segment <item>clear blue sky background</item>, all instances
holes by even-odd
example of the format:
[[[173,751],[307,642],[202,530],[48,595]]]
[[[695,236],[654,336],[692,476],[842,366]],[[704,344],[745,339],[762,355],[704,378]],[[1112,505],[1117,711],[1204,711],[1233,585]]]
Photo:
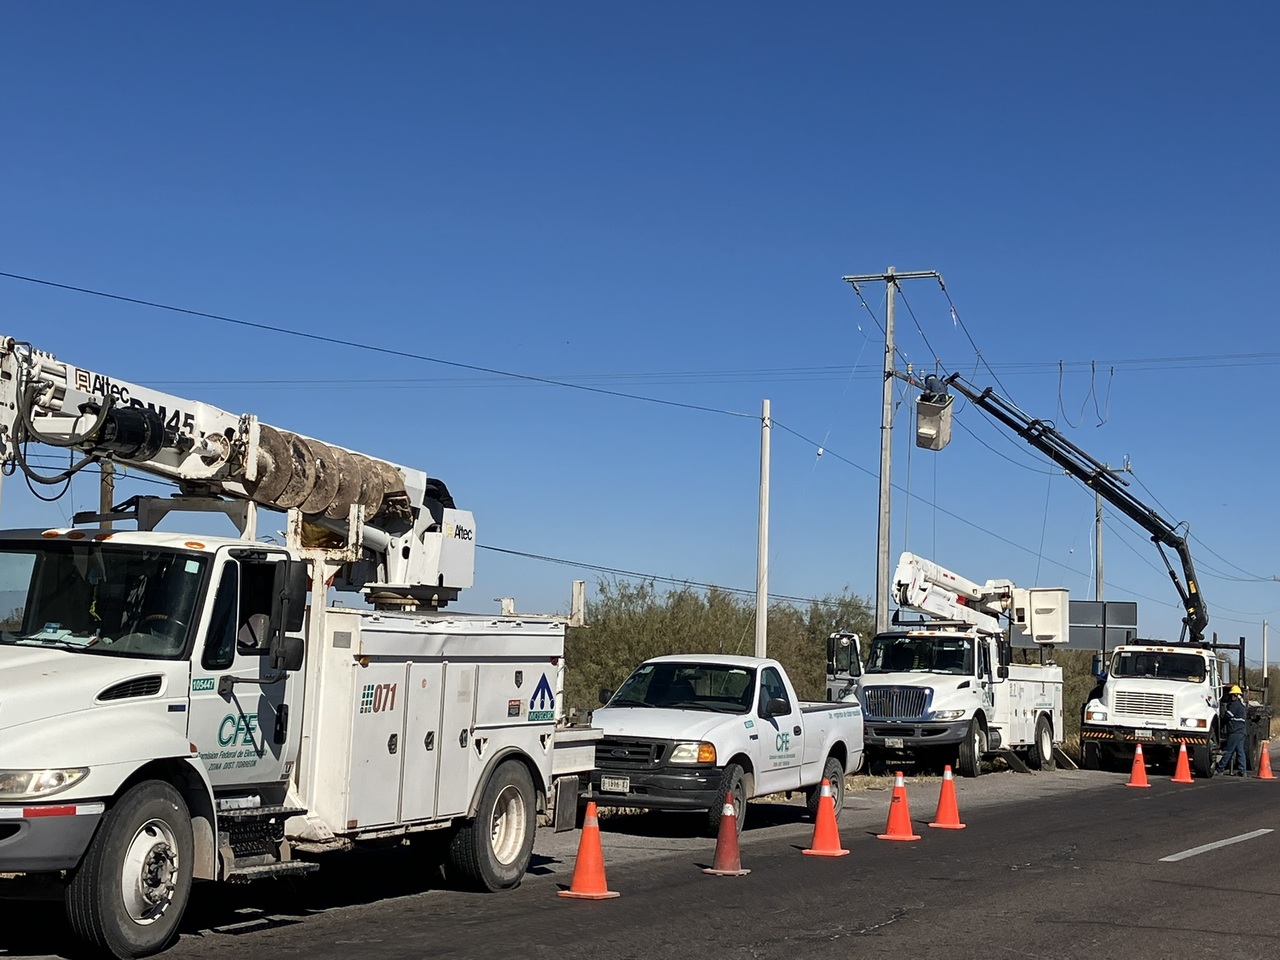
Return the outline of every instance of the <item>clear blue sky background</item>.
[[[366,344],[737,414],[711,413],[390,357],[0,278],[3,329],[81,366],[179,393],[431,472],[476,514],[481,544],[634,571],[748,589],[754,586],[760,403],[767,396],[779,425],[773,440],[771,587],[798,596],[873,591],[884,288],[868,284],[863,306],[842,274],[938,269],[964,326],[933,282],[905,283],[897,312],[901,351],[917,369],[959,370],[1057,424],[1082,448],[1113,465],[1131,457],[1138,494],[1190,528],[1213,629],[1258,643],[1263,617],[1280,622],[1275,485],[1276,276],[1280,154],[1280,8],[1273,4],[953,4],[5,4],[0,11],[0,270]],[[897,416],[893,553],[907,546],[971,578],[1069,586],[1076,598],[1092,597],[1092,495],[966,406],[959,410],[955,441],[942,455],[912,449],[908,405]],[[1139,600],[1144,634],[1177,637],[1181,608],[1155,549],[1130,522],[1111,516],[1105,542],[1106,598]],[[481,551],[470,610],[512,593],[524,609],[564,609],[570,579],[595,572]],[[39,504],[12,478],[3,489],[8,524],[61,522],[72,506]],[[76,508],[96,503],[87,476],[73,486]]]

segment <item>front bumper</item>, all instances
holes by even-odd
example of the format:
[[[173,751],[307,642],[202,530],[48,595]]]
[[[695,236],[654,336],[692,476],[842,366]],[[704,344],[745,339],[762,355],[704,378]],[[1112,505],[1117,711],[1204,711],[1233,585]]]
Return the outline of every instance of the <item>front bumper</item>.
[[[700,765],[688,767],[666,767],[641,772],[633,769],[596,769],[591,772],[590,780],[580,798],[595,801],[598,806],[681,811],[708,810],[717,802],[724,799],[720,793],[721,769],[713,766]],[[604,791],[601,787],[602,778],[627,777],[629,787],[627,791]]]
[[[1081,730],[1081,741],[1117,746],[1138,744],[1176,748],[1180,744],[1186,744],[1188,747],[1209,744],[1209,736],[1207,731],[1153,728],[1132,726],[1085,724]]]
[[[0,805],[0,872],[16,873],[57,871],[76,867],[84,854],[105,811],[105,804],[100,802],[51,803],[16,805]]]
[[[968,737],[971,721],[967,719],[956,721],[896,720],[882,720],[866,717],[864,737],[866,746],[881,749],[900,749],[904,750],[957,745]]]

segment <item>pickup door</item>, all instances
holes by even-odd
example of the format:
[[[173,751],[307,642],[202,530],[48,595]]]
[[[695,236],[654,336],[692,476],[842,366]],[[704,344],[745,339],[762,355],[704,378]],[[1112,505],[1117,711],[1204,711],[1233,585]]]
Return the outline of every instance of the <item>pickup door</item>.
[[[756,715],[752,723],[758,732],[750,739],[757,771],[756,795],[760,795],[795,789],[801,786],[801,765],[806,745],[804,734],[804,721],[798,700],[787,677],[775,666],[768,665],[761,668],[759,680],[760,687]],[[784,700],[786,711],[768,717],[766,707],[773,700]],[[813,749],[820,749],[820,742]]]

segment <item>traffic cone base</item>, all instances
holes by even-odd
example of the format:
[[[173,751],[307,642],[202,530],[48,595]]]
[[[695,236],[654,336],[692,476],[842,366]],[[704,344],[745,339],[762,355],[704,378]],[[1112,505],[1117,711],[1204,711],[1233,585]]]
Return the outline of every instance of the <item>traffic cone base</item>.
[[[829,857],[839,857],[849,855],[850,851],[841,847],[833,797],[829,780],[823,778],[821,785],[821,789],[815,826],[810,848],[802,850],[805,855]]]
[[[930,828],[953,829],[963,829],[967,826],[960,821],[953,775],[951,765],[945,765],[944,770],[943,780],[934,822],[929,823]]]
[[[566,898],[600,900],[619,897],[620,893],[607,890],[596,804],[588,801],[570,888],[558,891],[558,896]]]
[[[704,874],[726,877],[734,877],[748,875],[751,871],[741,867],[738,833],[733,796],[731,792],[726,794],[718,829],[717,841],[712,867],[703,868]]]
[[[1191,774],[1186,747],[1185,743],[1180,743],[1178,757],[1176,764],[1175,773],[1170,782],[1184,784],[1194,782]]]
[[[1146,788],[1150,787],[1146,774],[1145,763],[1140,742],[1136,747],[1130,779],[1125,785],[1126,787]]]
[[[1264,742],[1261,748],[1258,774],[1256,779],[1263,780],[1273,780],[1277,779],[1272,771],[1269,753],[1269,744]]]
[[[912,833],[912,824],[908,804],[904,774],[899,770],[896,775],[885,834],[877,835],[878,839],[887,840],[912,841],[921,839],[921,837]]]

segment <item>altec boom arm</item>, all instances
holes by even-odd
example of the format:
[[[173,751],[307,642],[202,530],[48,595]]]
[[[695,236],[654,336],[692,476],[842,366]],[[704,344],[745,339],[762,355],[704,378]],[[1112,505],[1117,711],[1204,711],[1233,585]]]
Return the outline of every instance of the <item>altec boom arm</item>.
[[[1192,642],[1204,643],[1208,614],[1198,588],[1198,583],[1186,537],[1170,522],[1127,490],[1127,483],[1061,434],[1051,423],[1030,417],[990,388],[979,389],[957,374],[947,378],[946,382],[982,410],[1017,434],[1067,472],[1095,491],[1106,501],[1145,530],[1160,548],[1169,547],[1177,553],[1184,574],[1181,581],[1161,548],[1161,554],[1185,610],[1184,625]]]
[[[0,337],[0,457],[6,474],[20,468],[34,483],[57,484],[92,462],[109,460],[175,483],[187,495],[229,498],[300,514],[303,539],[325,546],[337,536],[350,548],[354,586],[381,598],[397,598],[406,605],[443,605],[473,583],[475,522],[469,512],[456,510],[444,484],[419,471],[270,426],[249,414],[236,415],[201,402],[170,395],[66,363],[11,337]],[[71,449],[81,460],[55,475],[44,475],[27,463],[26,448],[33,442]]]

